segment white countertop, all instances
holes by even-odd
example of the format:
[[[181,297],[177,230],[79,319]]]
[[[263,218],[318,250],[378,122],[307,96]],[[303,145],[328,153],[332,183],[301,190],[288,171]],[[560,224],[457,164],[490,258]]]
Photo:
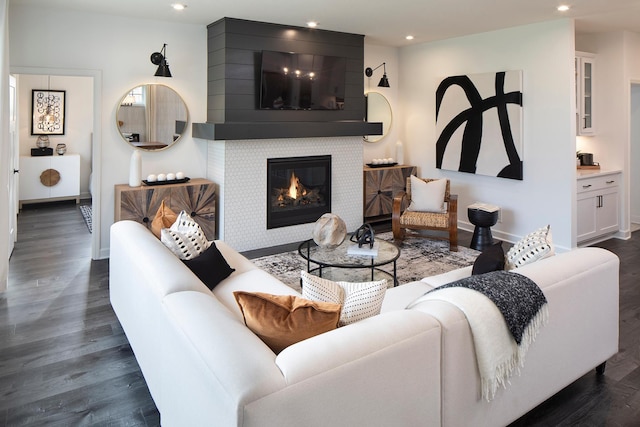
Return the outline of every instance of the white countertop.
[[[621,170],[617,170],[595,169],[577,169],[577,180],[593,177],[600,176],[605,176],[609,175],[618,174],[622,172]]]

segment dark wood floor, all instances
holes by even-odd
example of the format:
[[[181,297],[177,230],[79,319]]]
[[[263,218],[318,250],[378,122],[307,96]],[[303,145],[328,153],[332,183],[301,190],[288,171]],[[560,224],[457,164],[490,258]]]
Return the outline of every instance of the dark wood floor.
[[[75,203],[71,203],[25,206],[19,215],[18,240],[10,260],[9,289],[0,299],[0,426],[70,426],[91,425],[134,426],[159,425],[159,416],[123,331],[109,303],[108,288],[108,261],[91,261],[91,236]]]
[[[69,426],[74,425],[159,426],[159,416],[125,336],[109,304],[108,293],[108,261],[91,261],[90,256],[90,235],[75,204],[62,203],[25,207],[19,216],[19,240],[10,261],[10,288],[0,296],[0,426]],[[516,422],[512,426],[640,426],[640,268],[640,233],[635,233],[630,241],[611,240],[600,244],[621,257],[620,353],[610,360],[604,377],[589,373]],[[469,245],[470,233],[460,232],[461,245]]]

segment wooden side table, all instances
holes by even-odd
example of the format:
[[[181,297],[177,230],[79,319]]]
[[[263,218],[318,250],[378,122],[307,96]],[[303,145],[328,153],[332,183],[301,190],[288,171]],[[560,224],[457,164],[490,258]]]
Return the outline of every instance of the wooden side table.
[[[181,183],[149,186],[131,187],[126,184],[119,184],[115,186],[115,210],[114,221],[127,220],[133,220],[150,227],[154,217],[163,200],[165,201],[165,205],[177,214],[184,210],[201,226],[207,238],[212,241],[216,237],[215,223],[216,185],[212,182],[205,179],[192,179],[186,183]]]
[[[373,167],[365,166],[363,171],[364,187],[363,217],[365,222],[374,222],[387,220],[391,219],[393,203],[393,199],[399,191],[406,191],[406,179],[411,175],[416,175],[417,171],[416,166],[406,165],[393,165],[395,166]]]
[[[494,244],[491,231],[491,227],[497,223],[499,212],[498,210],[491,212],[471,207],[468,207],[468,216],[469,220],[475,227],[470,246],[470,248],[481,251]]]

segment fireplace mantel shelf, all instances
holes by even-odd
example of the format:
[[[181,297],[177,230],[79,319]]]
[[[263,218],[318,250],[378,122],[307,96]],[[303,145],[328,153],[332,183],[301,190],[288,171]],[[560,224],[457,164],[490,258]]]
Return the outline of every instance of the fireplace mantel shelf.
[[[260,139],[299,138],[378,135],[382,135],[382,123],[376,122],[352,121],[334,121],[332,122],[254,122],[202,123],[193,123],[192,130],[193,137],[208,140],[237,140]]]

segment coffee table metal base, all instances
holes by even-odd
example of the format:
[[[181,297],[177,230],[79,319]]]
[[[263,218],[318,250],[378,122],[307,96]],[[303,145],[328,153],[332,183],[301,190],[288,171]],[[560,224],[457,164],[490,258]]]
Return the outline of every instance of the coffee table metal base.
[[[353,244],[348,239],[335,249],[326,249],[318,247],[312,239],[303,242],[299,245],[298,252],[307,262],[307,272],[335,281],[344,281],[355,282],[370,281],[386,279],[392,282],[393,286],[397,286],[397,266],[396,262],[400,254],[400,249],[391,242],[381,241],[375,241],[379,244],[378,255],[374,256],[362,255],[351,255],[347,253],[348,247]],[[380,268],[387,265],[393,265],[393,272]]]

